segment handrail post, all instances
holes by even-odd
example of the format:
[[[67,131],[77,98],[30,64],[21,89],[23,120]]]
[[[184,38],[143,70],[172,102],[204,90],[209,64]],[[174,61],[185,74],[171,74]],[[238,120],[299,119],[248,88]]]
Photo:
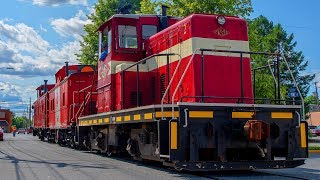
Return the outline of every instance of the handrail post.
[[[295,79],[293,75],[290,67],[284,55],[282,53],[281,56],[283,59],[286,65],[292,79],[296,88],[301,99],[302,110],[302,114],[301,118],[302,116],[301,120],[304,121],[305,121],[305,113],[304,104],[304,100],[301,92],[298,86],[298,84]],[[299,126],[300,128],[300,123]]]
[[[202,71],[201,76],[201,97],[202,95],[201,99],[201,102],[204,102],[204,96],[203,98],[204,94],[204,53],[202,49],[201,52],[201,64],[202,62],[201,67],[201,73]]]
[[[86,113],[86,91],[84,91],[83,94],[84,108],[84,112],[83,114],[85,117]],[[79,103],[80,103],[80,102],[79,101]]]
[[[243,103],[244,93],[243,78],[243,54],[244,53],[240,52],[240,80],[241,94],[241,98],[240,103]]]
[[[253,87],[254,91],[253,89],[254,97],[253,95],[254,99],[254,104],[255,104],[256,90],[256,69],[254,69],[253,72]]]
[[[167,55],[167,87],[168,87],[170,79],[170,62],[169,55]],[[167,98],[168,104],[170,101],[170,92],[168,92]]]
[[[121,71],[121,109],[124,109],[124,72],[126,71]]]
[[[278,83],[277,82],[278,97],[279,101],[278,104],[282,103],[281,102],[280,99],[281,101],[281,93],[280,89],[281,85],[280,84],[280,64],[279,55],[277,55],[277,75],[278,79],[277,77]]]
[[[162,118],[160,119],[163,119],[163,111],[164,107],[163,109],[164,100],[167,94],[168,93],[171,86],[174,78],[175,76],[178,71],[179,67],[181,63],[181,56],[178,54],[173,54],[176,55],[180,58],[179,59],[178,63],[175,69],[168,85],[168,86],[165,91],[162,97],[161,102],[161,112],[162,116],[161,114]]]
[[[183,74],[182,74],[178,83],[173,93],[172,98],[172,119],[176,118],[174,116],[174,99],[176,94],[178,90],[180,85],[181,85],[186,73],[190,66],[192,61],[193,61],[195,55],[197,51],[202,50],[199,48],[195,50],[188,63],[185,69],[184,70]],[[172,82],[174,75],[171,79],[170,86]],[[180,64],[181,60],[180,62],[179,60],[179,66]],[[176,71],[175,71],[174,76],[176,72]],[[175,69],[177,70],[177,68]]]
[[[137,107],[141,106],[140,105],[140,99],[139,92],[140,94],[140,89],[139,84],[140,86],[139,81],[139,64],[137,64],[137,74],[136,79],[137,83],[136,81],[137,85],[137,97],[136,95],[137,99]]]
[[[274,81],[274,99],[278,99],[277,95],[277,91],[278,87],[277,89],[278,84],[277,86],[277,81]],[[273,70],[275,75],[277,75],[277,65],[275,60],[273,60],[273,64],[275,64],[273,66],[274,70]],[[278,101],[275,101],[275,105],[277,102]]]

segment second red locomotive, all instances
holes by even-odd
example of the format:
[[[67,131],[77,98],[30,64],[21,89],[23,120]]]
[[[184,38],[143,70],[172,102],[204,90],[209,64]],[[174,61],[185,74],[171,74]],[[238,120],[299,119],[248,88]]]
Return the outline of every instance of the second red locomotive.
[[[66,62],[66,66],[62,67],[55,75],[56,83],[48,85],[46,80],[44,85],[37,88],[39,98],[34,104],[35,113],[34,122],[34,129],[38,132],[40,140],[46,138],[51,142],[66,143],[67,141],[72,145],[74,141],[73,137],[76,130],[76,126],[79,117],[96,112],[96,96],[95,92],[96,86],[94,85],[96,81],[96,74],[94,69],[92,66],[80,65],[74,65],[70,66]]]

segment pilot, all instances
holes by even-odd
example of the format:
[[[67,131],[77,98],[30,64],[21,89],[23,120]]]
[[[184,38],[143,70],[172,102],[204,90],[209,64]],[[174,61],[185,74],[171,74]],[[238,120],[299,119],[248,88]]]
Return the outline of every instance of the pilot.
[[[107,57],[108,53],[108,48],[106,43],[102,43],[102,47],[101,45],[102,49],[102,52],[99,59],[101,61],[105,61],[103,60]]]

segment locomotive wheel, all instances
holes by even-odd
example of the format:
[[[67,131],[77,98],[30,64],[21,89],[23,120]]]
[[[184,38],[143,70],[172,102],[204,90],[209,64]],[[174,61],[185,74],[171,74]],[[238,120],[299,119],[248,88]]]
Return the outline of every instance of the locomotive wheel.
[[[107,150],[106,154],[109,158],[110,157],[114,154],[112,152],[108,151]]]
[[[181,168],[177,168],[179,167],[174,166],[174,169],[179,172],[183,171],[183,169]]]

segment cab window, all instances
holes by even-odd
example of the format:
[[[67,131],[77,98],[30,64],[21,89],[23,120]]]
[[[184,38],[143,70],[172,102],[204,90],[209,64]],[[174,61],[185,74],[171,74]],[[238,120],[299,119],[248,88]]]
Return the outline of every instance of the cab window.
[[[142,25],[142,37],[144,40],[149,38],[153,35],[157,33],[157,26],[153,25]]]
[[[111,51],[111,45],[112,35],[111,30],[110,28],[106,28],[103,32],[102,41],[103,44],[107,45],[107,49],[108,55]]]
[[[135,26],[123,25],[119,25],[118,27],[118,31],[119,47],[122,48],[137,48],[137,33],[136,28]]]
[[[111,30],[109,30],[108,33],[108,38],[107,42],[108,40],[107,44],[108,48],[108,53],[112,52],[111,51],[111,41],[112,39],[111,34]]]

